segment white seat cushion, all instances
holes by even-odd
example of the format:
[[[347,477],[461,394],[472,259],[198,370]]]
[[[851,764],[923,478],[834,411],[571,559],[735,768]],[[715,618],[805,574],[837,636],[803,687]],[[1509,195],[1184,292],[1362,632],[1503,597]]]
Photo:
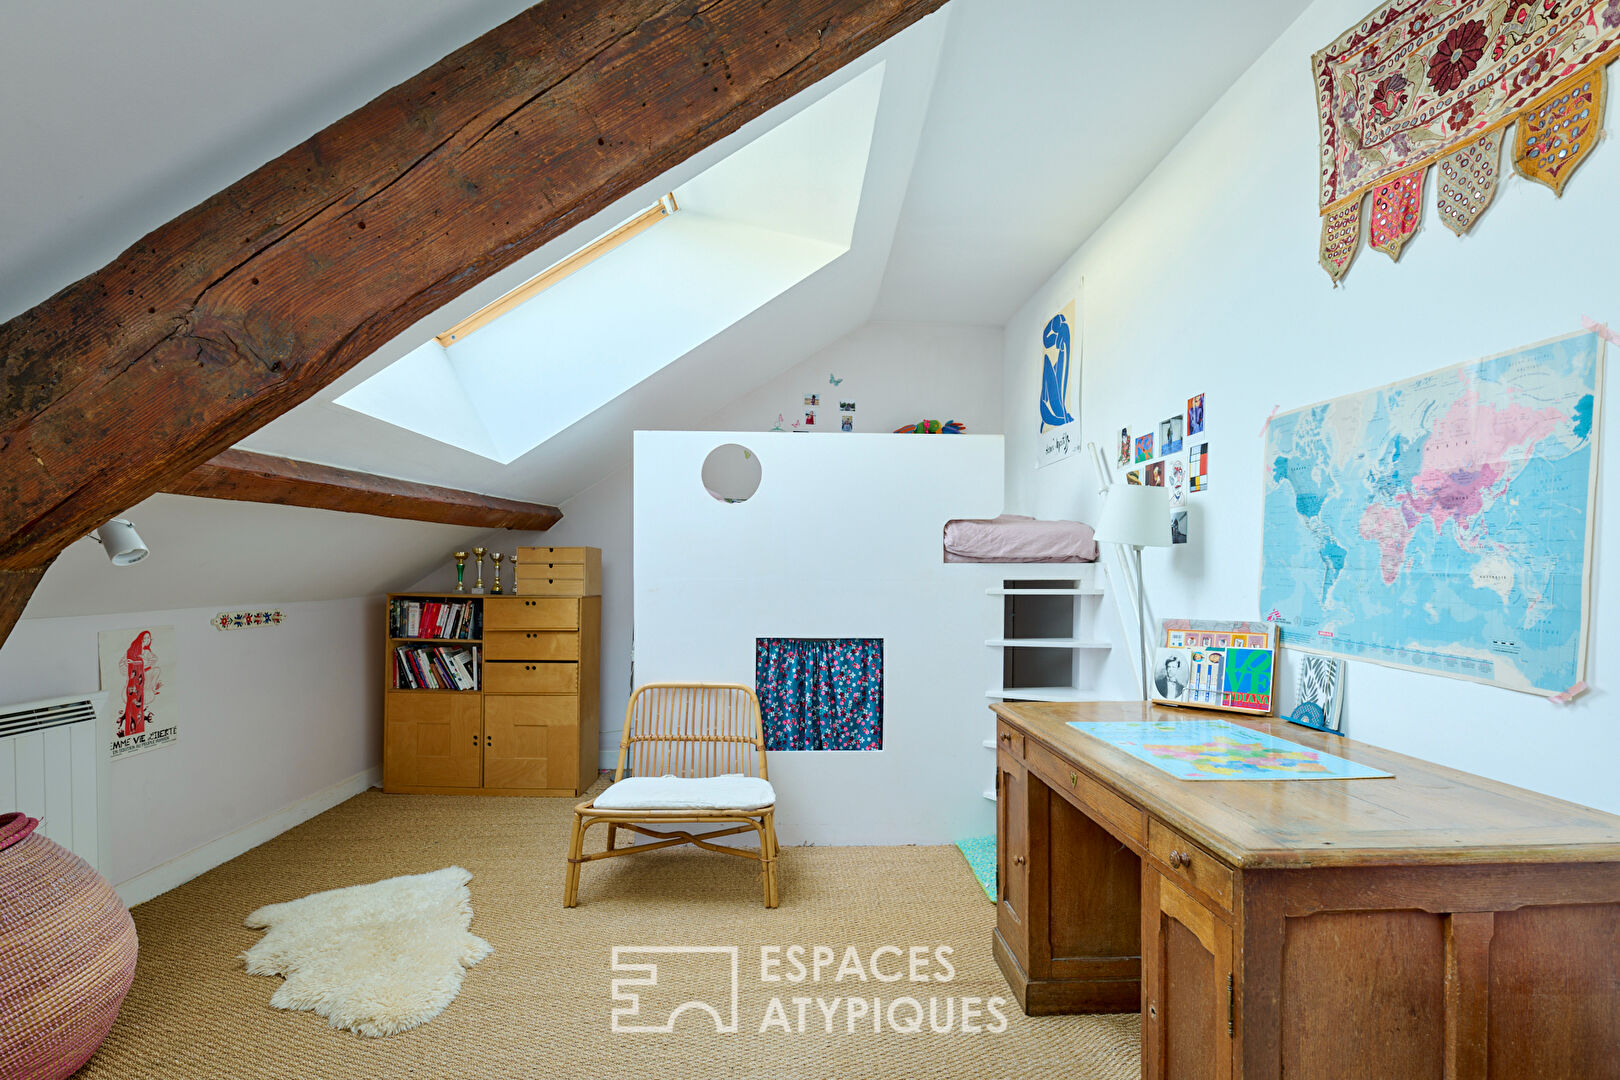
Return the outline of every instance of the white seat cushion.
[[[658,777],[630,777],[614,783],[594,799],[593,806],[600,810],[751,810],[775,805],[774,789],[767,780],[738,774],[731,774],[710,778],[679,778],[669,775]]]

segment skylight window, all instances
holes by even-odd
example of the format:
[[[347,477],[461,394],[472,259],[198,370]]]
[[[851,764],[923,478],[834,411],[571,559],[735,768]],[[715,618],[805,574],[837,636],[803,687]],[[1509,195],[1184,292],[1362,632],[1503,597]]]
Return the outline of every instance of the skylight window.
[[[448,347],[542,292],[547,288],[675,213],[679,209],[673,193],[668,193],[656,204],[638,213],[460,322],[434,338],[441,346]]]
[[[664,198],[559,261],[554,254],[528,280],[334,399],[338,405],[505,465],[514,461],[797,285],[849,250],[860,203],[884,71],[879,63],[669,192]]]

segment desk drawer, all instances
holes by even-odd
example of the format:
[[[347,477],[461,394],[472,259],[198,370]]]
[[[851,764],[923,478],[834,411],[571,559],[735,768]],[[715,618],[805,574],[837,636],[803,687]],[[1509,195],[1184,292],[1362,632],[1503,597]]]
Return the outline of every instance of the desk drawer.
[[[1167,868],[1169,876],[1218,901],[1222,907],[1231,910],[1233,891],[1233,871],[1209,853],[1157,820],[1149,822],[1148,847],[1150,854]]]
[[[521,596],[568,596],[575,597],[601,594],[600,581],[578,576],[547,576],[551,571],[539,571],[533,574],[524,571],[517,574],[514,589]],[[578,566],[569,569],[579,570]]]
[[[487,633],[485,640],[486,656],[489,660],[555,661],[580,659],[580,633],[572,631],[540,631],[496,631]]]
[[[579,690],[578,663],[544,662],[529,663],[493,660],[484,664],[484,690],[491,694],[514,693],[539,694],[577,694]]]
[[[530,566],[542,564],[577,564],[600,563],[600,549],[583,547],[564,547],[544,546],[528,547],[520,546],[517,551],[521,566]]]
[[[1111,791],[1039,743],[1031,740],[1026,745],[1026,762],[1054,789],[1072,795],[1117,835],[1141,845],[1145,839],[1144,816],[1139,808]]]
[[[997,749],[1008,753],[1016,758],[1023,759],[1025,752],[1025,740],[1023,734],[1016,731],[1003,722],[998,721],[996,726],[997,732]]]
[[[505,598],[486,598],[484,605],[484,629],[487,636],[493,636],[490,632],[503,630],[576,629],[580,626],[579,601],[574,599],[556,599],[509,597]]]

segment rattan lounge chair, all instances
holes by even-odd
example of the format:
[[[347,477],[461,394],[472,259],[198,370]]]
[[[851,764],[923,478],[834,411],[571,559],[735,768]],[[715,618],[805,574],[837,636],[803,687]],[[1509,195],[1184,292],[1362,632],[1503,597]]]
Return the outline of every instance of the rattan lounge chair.
[[[774,793],[768,781],[761,716],[755,692],[743,684],[653,683],[636,688],[628,704],[614,783],[594,798],[576,806],[568,857],[564,907],[577,906],[580,868],[584,863],[689,843],[719,853],[760,861],[766,908],[778,906]],[[598,823],[607,824],[606,851],[584,854],[585,832]],[[759,835],[759,851],[713,843],[718,838],[744,833],[752,829]],[[655,841],[618,849],[615,836],[621,827]],[[698,834],[668,825],[717,824],[728,826]]]

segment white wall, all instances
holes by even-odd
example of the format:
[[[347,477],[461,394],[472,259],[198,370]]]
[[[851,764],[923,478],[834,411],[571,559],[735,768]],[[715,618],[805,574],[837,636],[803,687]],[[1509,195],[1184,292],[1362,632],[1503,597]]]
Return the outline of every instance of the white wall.
[[[803,419],[805,394],[814,393],[821,397],[815,431],[839,433],[839,400],[855,401],[854,432],[893,432],[897,427],[923,419],[960,420],[971,434],[992,434],[1002,432],[1001,333],[998,328],[929,323],[869,323],[815,354],[758,389],[725,405],[703,426],[713,429],[767,430],[775,426],[778,413],[785,417],[783,428]],[[829,380],[833,375],[844,381],[834,386]]]
[[[381,601],[364,598],[281,605],[289,620],[279,627],[221,632],[208,623],[220,607],[20,621],[0,651],[0,702],[8,703],[93,690],[99,686],[98,632],[152,624],[175,627],[176,674],[164,687],[176,695],[180,731],[174,745],[122,759],[108,765],[107,817],[111,835],[103,838],[102,873],[120,885],[238,830],[248,829],[255,844],[269,838],[255,823],[352,781],[346,790],[368,785],[381,757]],[[178,879],[158,873],[166,888],[238,852],[233,849],[211,861],[188,861]],[[283,815],[275,832],[297,822]]]
[[[1144,556],[1149,596],[1160,616],[1257,618],[1262,423],[1275,406],[1292,408],[1578,329],[1583,313],[1620,325],[1619,276],[1607,238],[1616,234],[1615,190],[1620,190],[1620,150],[1605,143],[1579,171],[1562,197],[1510,174],[1472,235],[1460,240],[1434,220],[1432,177],[1425,202],[1426,228],[1409,243],[1399,265],[1364,247],[1339,290],[1316,264],[1319,229],[1316,202],[1317,129],[1307,63],[1311,53],[1365,15],[1366,0],[1319,0],[1277,41],[1092,238],[1026,303],[1005,329],[1008,510],[1095,520],[1097,485],[1083,457],[1040,470],[1033,468],[1040,328],[1050,311],[1084,292],[1082,313],[1082,435],[1111,451],[1123,424],[1134,430],[1183,410],[1188,395],[1206,392],[1212,461],[1210,492],[1194,495],[1191,543]],[[1348,672],[1347,725],[1361,739],[1612,811],[1620,811],[1613,762],[1620,757],[1620,727],[1605,654],[1620,638],[1620,534],[1606,528],[1600,497],[1588,679],[1597,688],[1563,708],[1544,699],[1451,679],[1353,662]],[[1620,440],[1609,438],[1599,476],[1620,476]],[[1611,425],[1620,414],[1620,380],[1609,379],[1604,410]]]
[[[851,844],[944,843],[992,830],[993,805],[984,798],[987,753],[980,744],[991,732],[986,697],[985,586],[999,568],[942,562],[941,529],[947,518],[995,515],[1001,505],[1001,437],[870,435],[813,438],[777,433],[638,432],[634,450],[636,678],[640,681],[717,681],[754,685],[756,637],[877,637],[884,641],[884,722],[881,751],[774,752],[769,773],[778,795],[778,828],[784,843]],[[730,440],[752,446],[764,470],[759,491],[745,502],[730,505],[707,496],[698,479],[703,459],[712,448]]]
[[[706,430],[767,431],[781,412],[790,420],[803,411],[802,397],[811,391],[822,394],[821,416],[836,421],[838,397],[853,397],[857,405],[855,432],[890,432],[908,419],[962,420],[970,433],[997,434],[1001,429],[1001,332],[992,328],[936,324],[870,323],[814,354],[755,391],[725,403],[701,427]],[[509,552],[521,545],[577,545],[601,547],[603,554],[602,722],[600,760],[603,768],[614,766],[630,689],[633,610],[631,471],[623,468],[560,505],[564,519],[546,533],[493,533],[475,542]],[[442,589],[453,585],[453,569],[447,560],[415,584],[416,589]],[[845,381],[836,387],[828,383],[831,374]],[[836,426],[816,430],[837,433]]]

